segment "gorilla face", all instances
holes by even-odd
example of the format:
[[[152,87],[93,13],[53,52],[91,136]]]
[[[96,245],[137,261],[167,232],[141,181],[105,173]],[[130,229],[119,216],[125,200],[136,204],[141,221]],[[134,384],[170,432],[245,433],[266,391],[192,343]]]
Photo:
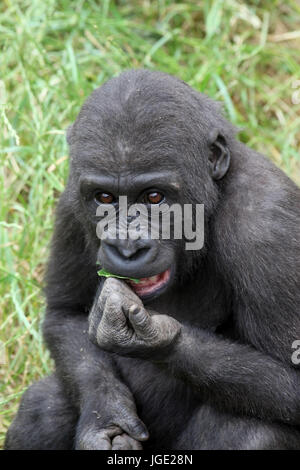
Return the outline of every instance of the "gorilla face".
[[[179,183],[175,182],[176,175],[172,172],[164,171],[155,171],[137,174],[128,170],[132,165],[124,161],[124,168],[115,167],[110,174],[86,174],[80,180],[80,195],[84,212],[91,220],[95,218],[96,212],[100,207],[104,215],[107,204],[114,208],[119,228],[127,222],[128,226],[136,219],[128,214],[133,204],[142,204],[150,215],[152,205],[161,206],[165,204],[171,205],[179,201]],[[176,254],[180,247],[180,240],[173,240],[151,239],[150,234],[146,236],[141,235],[134,239],[128,236],[123,240],[120,236],[120,232],[118,228],[114,236],[107,235],[105,239],[101,240],[97,255],[97,261],[101,267],[114,274],[139,279],[139,283],[128,281],[135,292],[143,299],[148,299],[158,296],[163,292],[173,283],[176,271]],[[126,196],[127,203],[125,221],[120,212],[120,196]],[[93,223],[94,237],[97,229]],[[96,218],[96,224],[102,218]]]
[[[201,258],[201,253],[185,252],[183,239],[174,239],[171,228],[169,239],[152,239],[150,235],[122,239],[117,232],[115,237],[109,236],[100,243],[96,236],[96,227],[99,220],[96,216],[97,208],[111,205],[115,208],[120,226],[125,222],[130,223],[134,217],[127,217],[127,221],[121,220],[119,201],[120,196],[126,196],[128,212],[133,204],[143,204],[149,213],[153,206],[195,204],[205,204],[205,216],[208,220],[216,205],[218,196],[215,180],[222,178],[228,170],[229,158],[224,135],[220,136],[215,125],[211,126],[205,116],[206,109],[213,104],[206,96],[200,103],[198,94],[177,79],[158,74],[151,75],[142,70],[136,74],[125,73],[117,80],[112,79],[92,94],[84,104],[75,123],[69,128],[67,136],[71,152],[71,170],[67,191],[76,213],[85,229],[89,243],[93,247],[95,260],[102,267],[113,274],[140,279],[138,284],[131,282],[131,286],[143,300],[158,297],[187,272],[191,273],[191,266]]]

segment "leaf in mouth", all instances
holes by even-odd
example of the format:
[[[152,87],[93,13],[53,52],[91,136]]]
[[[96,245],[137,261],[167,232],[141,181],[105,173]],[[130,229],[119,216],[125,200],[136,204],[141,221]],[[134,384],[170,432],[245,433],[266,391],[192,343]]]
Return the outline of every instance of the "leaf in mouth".
[[[110,277],[123,279],[127,279],[132,281],[137,284],[141,281],[138,279],[124,276],[116,275],[110,273],[104,269],[102,269],[97,272],[97,274],[100,276],[109,278],[107,277]]]

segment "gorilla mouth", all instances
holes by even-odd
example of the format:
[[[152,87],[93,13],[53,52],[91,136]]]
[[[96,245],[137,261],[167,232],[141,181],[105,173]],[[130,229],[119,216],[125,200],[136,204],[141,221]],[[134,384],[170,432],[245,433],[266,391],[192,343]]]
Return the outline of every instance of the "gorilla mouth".
[[[164,288],[168,284],[170,277],[171,270],[170,268],[165,271],[159,274],[150,277],[144,278],[139,279],[138,284],[133,281],[129,280],[127,282],[135,293],[140,297],[147,297],[155,293],[156,294]]]

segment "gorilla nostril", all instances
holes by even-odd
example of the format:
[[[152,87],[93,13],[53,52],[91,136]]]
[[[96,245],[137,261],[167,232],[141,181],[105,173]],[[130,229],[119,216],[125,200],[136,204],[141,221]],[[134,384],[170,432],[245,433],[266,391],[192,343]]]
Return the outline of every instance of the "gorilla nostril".
[[[150,248],[148,247],[146,248],[141,248],[139,249],[134,253],[130,256],[130,260],[135,260],[144,256],[145,255],[146,255]]]
[[[130,248],[122,248],[118,247],[118,250],[121,255],[125,258],[128,259],[133,260],[137,259],[145,254],[149,249],[149,247],[145,248],[136,248],[138,249]]]

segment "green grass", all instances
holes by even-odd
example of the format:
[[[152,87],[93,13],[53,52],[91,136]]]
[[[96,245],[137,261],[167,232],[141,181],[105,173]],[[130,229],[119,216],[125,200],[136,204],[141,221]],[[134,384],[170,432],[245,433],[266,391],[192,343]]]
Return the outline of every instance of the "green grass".
[[[154,2],[147,0],[131,1],[3,0],[0,4],[0,154],[1,161],[0,201],[0,340],[5,344],[6,364],[0,367],[0,447],[6,429],[16,411],[21,392],[33,381],[48,373],[53,367],[41,340],[40,327],[44,306],[42,291],[44,267],[53,225],[53,212],[59,194],[63,189],[68,167],[64,130],[74,118],[85,97],[96,87],[126,68],[143,67],[165,71],[177,75],[194,87],[223,102],[228,117],[243,130],[240,137],[251,146],[266,154],[296,181],[300,183],[300,106],[292,103],[292,97],[300,77],[300,1],[194,1],[184,2],[165,0]]]

